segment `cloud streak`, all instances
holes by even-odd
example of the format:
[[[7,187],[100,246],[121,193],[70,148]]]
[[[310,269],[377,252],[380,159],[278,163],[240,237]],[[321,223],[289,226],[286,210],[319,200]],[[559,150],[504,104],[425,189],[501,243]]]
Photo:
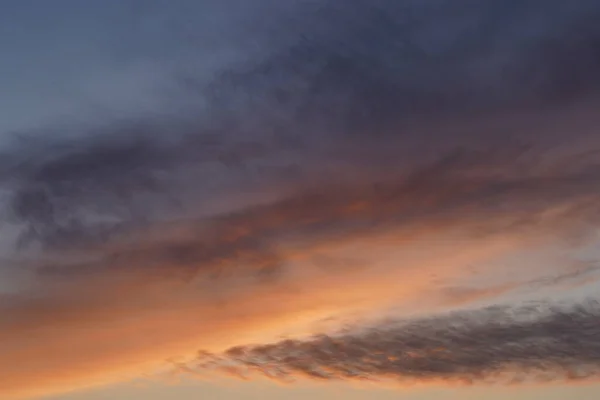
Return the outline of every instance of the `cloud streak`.
[[[220,354],[201,353],[196,365],[191,364],[190,369],[203,373],[215,369],[234,375],[247,377],[257,374],[284,381],[305,378],[323,381],[336,380],[367,381],[395,381],[401,384],[425,383],[502,384],[551,382],[597,379],[600,374],[600,347],[598,325],[600,306],[597,301],[589,301],[576,306],[537,304],[528,307],[514,308],[498,306],[473,312],[457,313],[426,319],[401,322],[387,322],[355,332],[345,332],[338,335],[320,335],[304,340],[287,340],[271,344],[234,347]]]
[[[459,232],[467,238],[475,235],[492,236],[513,235],[536,240],[570,239],[591,232],[599,215],[597,177],[600,173],[595,164],[586,162],[582,165],[563,163],[560,172],[537,172],[537,165],[519,171],[519,176],[508,164],[527,158],[527,153],[505,156],[499,150],[488,152],[454,152],[428,165],[405,172],[400,172],[335,184],[327,181],[310,185],[282,198],[220,214],[147,224],[110,236],[92,246],[84,246],[78,251],[89,261],[68,263],[44,261],[38,270],[51,275],[70,272],[99,272],[144,269],[193,278],[196,274],[218,276],[250,273],[268,277],[280,272],[301,253],[317,253],[322,245],[326,248],[380,236],[389,236],[400,242],[402,237],[416,238],[436,232]],[[83,233],[103,234],[89,227]]]

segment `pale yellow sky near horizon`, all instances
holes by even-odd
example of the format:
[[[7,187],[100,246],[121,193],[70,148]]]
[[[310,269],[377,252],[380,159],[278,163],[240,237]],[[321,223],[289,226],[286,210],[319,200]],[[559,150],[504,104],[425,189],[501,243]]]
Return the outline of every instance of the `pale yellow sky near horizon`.
[[[277,400],[281,399],[292,400],[328,400],[334,398],[341,398],[345,400],[475,400],[502,400],[506,399],[517,400],[595,400],[600,398],[600,384],[572,385],[560,385],[521,387],[478,386],[474,387],[439,388],[415,388],[407,390],[359,386],[341,383],[331,384],[305,383],[289,386],[284,386],[269,382],[246,382],[227,379],[217,383],[210,383],[193,380],[188,380],[176,383],[146,382],[139,384],[125,383],[89,389],[58,395],[35,398],[35,400],[195,400],[200,398],[208,400]]]

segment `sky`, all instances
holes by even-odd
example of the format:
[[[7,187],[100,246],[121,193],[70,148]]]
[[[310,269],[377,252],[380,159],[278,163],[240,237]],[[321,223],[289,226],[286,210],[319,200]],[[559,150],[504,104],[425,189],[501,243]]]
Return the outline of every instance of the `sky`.
[[[101,2],[5,0],[0,18],[0,288],[0,398],[11,400],[67,400],[308,399],[505,399],[596,399],[600,393],[600,252],[600,141],[596,131],[600,123],[600,3],[594,0],[252,0],[106,0]]]

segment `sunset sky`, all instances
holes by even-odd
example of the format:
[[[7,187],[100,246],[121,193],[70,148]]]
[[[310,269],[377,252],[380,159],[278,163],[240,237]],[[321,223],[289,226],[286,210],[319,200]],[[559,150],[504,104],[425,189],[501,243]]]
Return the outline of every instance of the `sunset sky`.
[[[597,399],[600,395],[600,169],[600,1],[589,0],[3,0],[0,21],[0,400],[276,400],[507,399],[520,400]]]

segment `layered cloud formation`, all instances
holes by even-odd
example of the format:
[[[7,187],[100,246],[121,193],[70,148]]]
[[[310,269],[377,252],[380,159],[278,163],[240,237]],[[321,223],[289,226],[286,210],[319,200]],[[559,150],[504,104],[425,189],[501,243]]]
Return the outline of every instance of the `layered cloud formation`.
[[[132,377],[175,356],[187,356],[204,347],[212,353],[210,364],[190,363],[189,370],[214,365],[240,374],[252,369],[280,379],[307,376],[322,379],[390,379],[410,383],[437,381],[507,382],[517,380],[562,380],[597,376],[596,300],[581,305],[521,310],[516,303],[540,296],[587,295],[598,268],[594,251],[600,214],[600,143],[597,138],[598,5],[593,1],[403,1],[293,1],[279,6],[263,0],[246,18],[224,12],[211,29],[237,56],[220,56],[199,45],[199,51],[214,60],[211,71],[173,70],[165,108],[154,115],[83,124],[66,122],[18,134],[3,148],[0,169],[6,243],[0,272],[15,284],[0,294],[0,394],[31,394],[29,382],[35,381],[41,394]],[[391,311],[404,321],[306,339],[323,319],[382,315]],[[456,314],[435,314],[502,301],[508,306]],[[260,29],[254,17],[270,20]],[[280,335],[297,337],[278,343]]]

